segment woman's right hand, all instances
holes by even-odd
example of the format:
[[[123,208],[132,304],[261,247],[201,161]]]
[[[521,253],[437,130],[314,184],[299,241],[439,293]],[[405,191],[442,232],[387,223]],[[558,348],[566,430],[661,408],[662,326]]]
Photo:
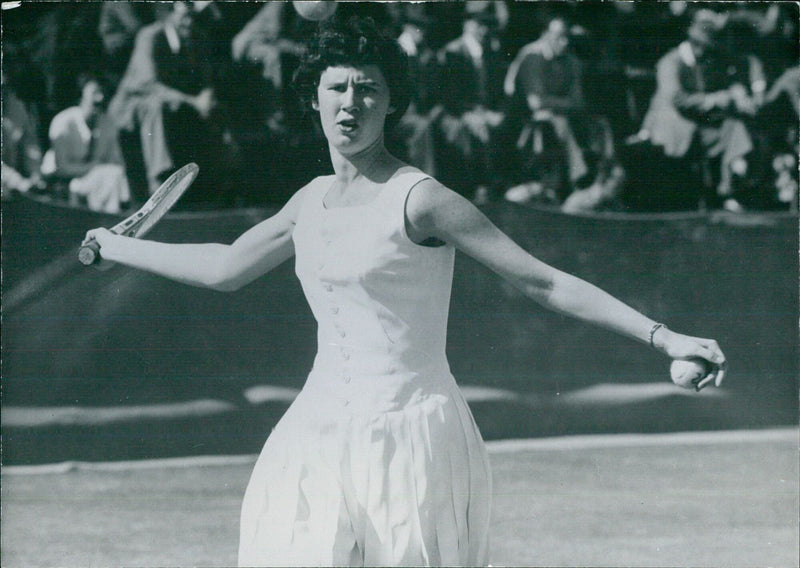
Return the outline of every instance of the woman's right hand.
[[[109,230],[101,227],[88,230],[81,245],[85,245],[92,241],[96,241],[102,248],[107,242],[116,235]]]
[[[104,227],[89,230],[86,234],[81,246],[85,246],[94,243],[98,246],[101,260],[107,260],[113,246],[114,239],[119,236]]]

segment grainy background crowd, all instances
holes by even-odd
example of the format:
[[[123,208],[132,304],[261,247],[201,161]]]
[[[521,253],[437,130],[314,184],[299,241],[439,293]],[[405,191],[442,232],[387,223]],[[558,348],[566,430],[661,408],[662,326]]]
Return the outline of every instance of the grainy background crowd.
[[[542,203],[571,212],[598,210],[637,211],[724,209],[731,211],[796,209],[800,64],[798,53],[798,5],[790,2],[466,2],[339,2],[337,17],[358,13],[371,15],[409,53],[413,82],[412,105],[389,137],[390,147],[402,157],[478,203],[504,199],[520,203]],[[172,170],[190,160],[200,163],[202,174],[180,205],[186,208],[280,205],[304,182],[330,169],[322,133],[295,96],[290,80],[315,22],[301,18],[290,2],[35,2],[2,11],[3,195],[31,191],[103,211],[118,212],[142,202]]]

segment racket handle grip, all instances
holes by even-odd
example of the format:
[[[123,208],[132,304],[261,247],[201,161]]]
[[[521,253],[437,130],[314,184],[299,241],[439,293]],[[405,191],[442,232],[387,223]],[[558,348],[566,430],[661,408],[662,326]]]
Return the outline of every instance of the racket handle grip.
[[[91,241],[88,243],[81,246],[78,252],[78,259],[83,265],[88,266],[94,264],[99,260],[100,256],[99,252],[100,248],[99,244],[95,241]]]

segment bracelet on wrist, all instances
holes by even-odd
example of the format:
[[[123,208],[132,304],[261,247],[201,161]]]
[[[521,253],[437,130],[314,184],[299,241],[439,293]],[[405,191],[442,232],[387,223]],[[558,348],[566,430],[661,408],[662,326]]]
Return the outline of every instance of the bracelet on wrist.
[[[660,329],[668,329],[664,323],[657,323],[652,326],[649,332],[649,344],[651,348],[656,349],[654,342],[654,336],[656,332]]]

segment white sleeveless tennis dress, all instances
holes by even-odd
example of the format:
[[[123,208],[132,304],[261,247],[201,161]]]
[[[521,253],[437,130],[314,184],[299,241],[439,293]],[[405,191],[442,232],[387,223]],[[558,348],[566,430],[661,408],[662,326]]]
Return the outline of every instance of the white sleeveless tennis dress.
[[[244,498],[241,516],[239,563],[243,566],[352,566],[411,565],[482,566],[487,564],[491,486],[490,469],[485,447],[469,409],[452,376],[444,353],[454,258],[453,246],[425,247],[411,242],[405,228],[405,201],[412,187],[427,176],[415,168],[401,167],[373,202],[360,206],[325,209],[323,198],[334,182],[333,175],[315,179],[307,189],[294,231],[296,271],[318,324],[318,352],[304,388],[271,433],[256,464]]]

